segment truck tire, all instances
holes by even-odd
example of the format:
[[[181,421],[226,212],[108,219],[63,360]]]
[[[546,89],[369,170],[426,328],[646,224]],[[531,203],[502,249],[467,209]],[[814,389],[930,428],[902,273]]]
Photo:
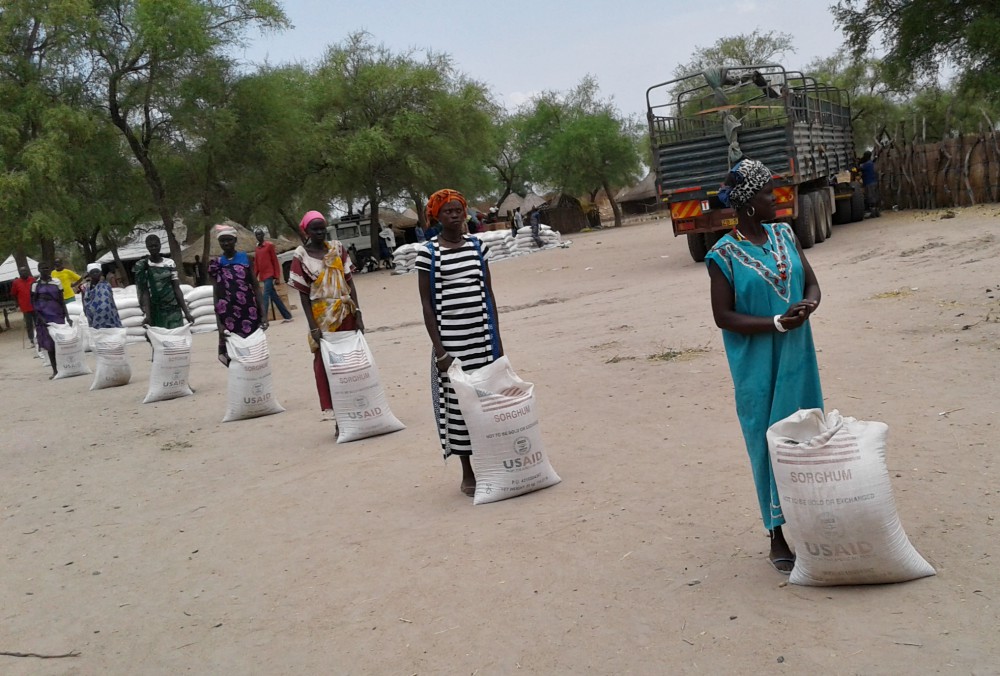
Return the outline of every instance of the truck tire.
[[[851,199],[851,222],[859,222],[863,220],[864,216],[865,206],[864,193],[862,187],[855,184]]]
[[[833,224],[842,225],[851,222],[852,210],[852,204],[853,192],[847,193],[835,200],[836,207],[833,216]]]
[[[702,233],[689,233],[687,238],[690,255],[695,262],[703,262],[708,251],[709,247],[706,241],[706,235]]]
[[[816,224],[815,209],[815,203],[811,194],[799,194],[799,216],[795,220],[793,229],[803,250],[813,247],[815,241]]]
[[[815,243],[823,243],[827,237],[827,224],[829,216],[826,195],[821,191],[811,194],[814,206],[815,222]]]

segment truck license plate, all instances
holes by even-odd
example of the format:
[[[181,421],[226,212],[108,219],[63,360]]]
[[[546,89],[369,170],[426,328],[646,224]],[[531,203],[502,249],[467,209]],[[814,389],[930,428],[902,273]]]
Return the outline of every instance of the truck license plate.
[[[736,227],[738,224],[738,218],[728,218],[726,219],[722,219],[721,224],[728,227]]]

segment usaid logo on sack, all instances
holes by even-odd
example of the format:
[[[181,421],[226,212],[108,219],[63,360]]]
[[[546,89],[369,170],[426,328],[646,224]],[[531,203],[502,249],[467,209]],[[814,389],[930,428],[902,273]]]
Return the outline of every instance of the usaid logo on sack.
[[[243,398],[244,403],[249,405],[254,404],[260,404],[268,402],[271,398],[271,392],[264,392],[263,384],[256,383],[252,386],[250,395]]]
[[[369,408],[370,403],[367,397],[363,396],[356,396],[353,402],[357,411],[347,411],[347,419],[360,421],[375,418],[381,415],[382,411],[380,407],[376,406]]]
[[[522,436],[515,439],[513,445],[514,451],[519,455],[524,455],[530,452],[532,447],[530,439],[527,437]]]

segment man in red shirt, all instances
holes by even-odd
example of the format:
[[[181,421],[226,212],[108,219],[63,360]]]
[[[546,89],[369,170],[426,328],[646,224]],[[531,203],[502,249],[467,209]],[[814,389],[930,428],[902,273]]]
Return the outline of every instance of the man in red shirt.
[[[35,347],[35,318],[32,304],[31,303],[31,287],[35,280],[31,275],[28,267],[19,267],[19,277],[12,282],[11,291],[11,295],[17,301],[18,306],[24,317],[25,327],[31,346]]]
[[[275,285],[281,283],[282,271],[273,243],[265,241],[265,234],[263,230],[257,229],[255,235],[258,243],[255,249],[254,266],[257,277],[263,285],[263,308],[265,319],[269,314],[269,304],[272,300],[283,318],[282,323],[290,322],[294,319],[275,290]]]

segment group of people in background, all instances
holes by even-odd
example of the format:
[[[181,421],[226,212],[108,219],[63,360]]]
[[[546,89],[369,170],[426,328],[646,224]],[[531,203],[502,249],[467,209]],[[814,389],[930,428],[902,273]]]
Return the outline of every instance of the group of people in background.
[[[735,211],[739,224],[717,242],[707,256],[712,313],[721,332],[735,389],[736,408],[749,458],[763,524],[771,539],[769,561],[780,573],[789,574],[796,560],[782,533],[783,515],[768,454],[766,432],[769,426],[802,408],[822,408],[823,403],[815,348],[808,320],[819,306],[821,295],[818,281],[789,225],[775,221],[772,172],[761,163],[745,157],[732,168],[719,192],[720,200]],[[430,403],[444,457],[458,456],[462,467],[461,492],[474,495],[476,480],[469,457],[475,452],[448,373],[456,362],[465,372],[481,368],[505,354],[487,255],[489,246],[467,232],[467,202],[459,192],[447,189],[434,193],[426,204],[426,219],[440,230],[417,253],[418,287],[424,326],[430,342]],[[330,389],[320,350],[322,335],[329,332],[365,330],[350,254],[339,240],[329,241],[327,220],[319,211],[309,211],[299,223],[304,243],[294,251],[288,285],[297,292],[305,315],[319,404],[325,418],[334,418]],[[226,225],[215,229],[223,253],[208,265],[220,335],[219,359],[227,364],[223,336],[226,331],[244,336],[267,326],[268,304],[273,301],[286,322],[292,318],[274,290],[282,275],[273,249],[260,232],[254,261],[236,249],[236,231]],[[169,328],[191,320],[172,260],[161,255],[159,238],[150,235],[146,243],[150,255],[135,267],[141,307],[149,324]],[[34,282],[24,269],[14,291],[22,311],[35,312],[35,337],[55,365],[53,346],[45,324],[70,321],[65,304],[72,301],[72,276],[43,262]],[[97,267],[89,269],[82,299],[92,326],[116,323],[113,293]],[[521,220],[520,210],[514,210],[515,223]]]

